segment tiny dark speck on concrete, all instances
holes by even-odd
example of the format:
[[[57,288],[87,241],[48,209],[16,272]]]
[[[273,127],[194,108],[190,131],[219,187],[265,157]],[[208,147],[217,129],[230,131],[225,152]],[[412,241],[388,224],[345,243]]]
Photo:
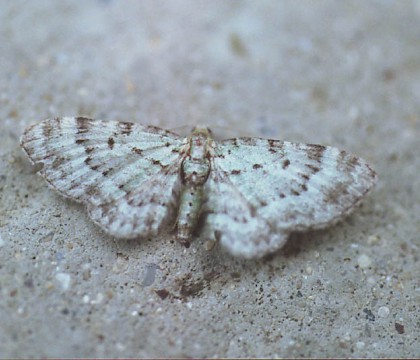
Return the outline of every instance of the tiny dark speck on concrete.
[[[366,319],[370,321],[375,321],[375,316],[370,309],[365,308],[364,310],[363,308],[363,311],[366,315]]]
[[[401,324],[396,322],[395,324],[395,328],[398,333],[400,334],[404,334],[405,332],[405,330],[404,325]]]
[[[155,290],[155,293],[163,300],[165,300],[169,295],[170,294],[168,290],[164,289],[158,289],[160,290]]]

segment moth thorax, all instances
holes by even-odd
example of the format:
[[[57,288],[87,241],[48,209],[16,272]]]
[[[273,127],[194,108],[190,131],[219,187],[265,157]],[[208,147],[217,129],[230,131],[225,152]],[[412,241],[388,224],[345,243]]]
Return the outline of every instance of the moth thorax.
[[[209,175],[211,169],[209,159],[198,159],[186,158],[182,164],[181,171],[183,183],[186,185],[198,186],[203,185],[206,181]]]

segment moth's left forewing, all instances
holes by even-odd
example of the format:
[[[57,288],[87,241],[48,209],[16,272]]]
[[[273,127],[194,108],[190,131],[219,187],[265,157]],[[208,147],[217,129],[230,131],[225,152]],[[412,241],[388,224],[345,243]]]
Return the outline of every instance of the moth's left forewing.
[[[184,142],[178,135],[159,128],[126,122],[104,121],[80,117],[65,117],[45,120],[26,129],[21,140],[21,146],[33,163],[43,163],[40,173],[52,188],[64,196],[87,205],[89,215],[106,232],[116,237],[127,238],[155,234],[174,219],[181,187],[180,166],[182,161]]]
[[[25,152],[33,163],[41,163],[43,166],[40,173],[51,186],[62,195],[77,201],[88,203],[123,196],[125,192],[135,189],[143,181],[148,177],[156,173],[160,173],[166,167],[180,161],[180,153],[175,151],[181,149],[182,143],[178,136],[159,128],[126,122],[104,121],[80,117],[64,117],[47,120],[29,127],[25,131],[21,139],[21,145]]]
[[[253,210],[255,217],[262,218],[273,228],[287,232],[325,227],[337,221],[352,210],[360,202],[373,186],[376,180],[376,174],[364,160],[333,147],[254,138],[237,138],[219,142],[215,151],[213,170],[224,174]]]

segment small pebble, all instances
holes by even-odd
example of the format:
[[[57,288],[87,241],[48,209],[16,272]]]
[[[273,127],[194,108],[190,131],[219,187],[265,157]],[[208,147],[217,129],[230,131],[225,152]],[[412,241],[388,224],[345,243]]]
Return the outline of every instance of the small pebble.
[[[204,247],[206,251],[211,251],[214,247],[216,245],[216,241],[212,240],[208,240],[204,243]]]
[[[388,316],[390,312],[389,308],[385,306],[381,306],[378,310],[378,316],[382,318],[384,318],[388,317]]]
[[[116,349],[120,351],[124,351],[126,349],[125,345],[119,342],[117,342],[115,346],[116,346]]]
[[[70,287],[71,277],[69,274],[63,273],[57,273],[55,277],[56,279],[60,284],[63,290],[66,291]]]
[[[3,247],[5,244],[5,242],[2,238],[0,234],[0,247]]]
[[[405,330],[404,325],[403,325],[399,323],[395,322],[395,328],[399,334],[404,334]]]
[[[149,264],[147,264],[144,272],[142,286],[145,287],[151,286],[154,283],[156,275],[156,272],[159,267],[157,264],[151,263]]]
[[[357,341],[359,342],[356,342],[356,348],[360,349],[359,350],[364,348],[365,347],[365,343],[361,341]]]
[[[359,266],[363,269],[368,268],[371,264],[372,262],[369,256],[365,254],[363,254],[359,256],[357,260]]]
[[[379,243],[380,239],[381,238],[377,235],[372,235],[368,237],[367,243],[370,245],[375,245]]]
[[[39,242],[43,242],[44,243],[52,241],[54,237],[55,233],[53,232],[49,232],[49,233],[45,235],[39,239]]]
[[[103,301],[104,297],[102,293],[98,293],[95,300],[91,300],[91,302],[90,303],[94,305],[96,304],[100,304]]]

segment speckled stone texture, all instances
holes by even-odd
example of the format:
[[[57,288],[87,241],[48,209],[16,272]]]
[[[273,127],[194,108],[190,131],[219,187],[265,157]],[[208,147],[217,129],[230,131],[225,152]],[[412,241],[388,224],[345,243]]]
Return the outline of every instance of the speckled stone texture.
[[[419,273],[420,193],[418,175],[420,164],[420,3],[416,1],[196,1],[17,1],[0,1],[0,357],[368,357],[417,357],[420,352],[420,292]],[[176,129],[184,125],[207,124],[222,136],[248,135],[330,145],[348,150],[368,160],[380,175],[375,191],[353,215],[328,230],[293,235],[283,251],[259,261],[238,260],[223,252],[218,245],[195,242],[186,250],[169,235],[137,241],[118,241],[102,233],[87,217],[83,207],[63,199],[46,186],[19,148],[19,137],[26,126],[49,117],[81,115],[108,120],[126,120]]]

